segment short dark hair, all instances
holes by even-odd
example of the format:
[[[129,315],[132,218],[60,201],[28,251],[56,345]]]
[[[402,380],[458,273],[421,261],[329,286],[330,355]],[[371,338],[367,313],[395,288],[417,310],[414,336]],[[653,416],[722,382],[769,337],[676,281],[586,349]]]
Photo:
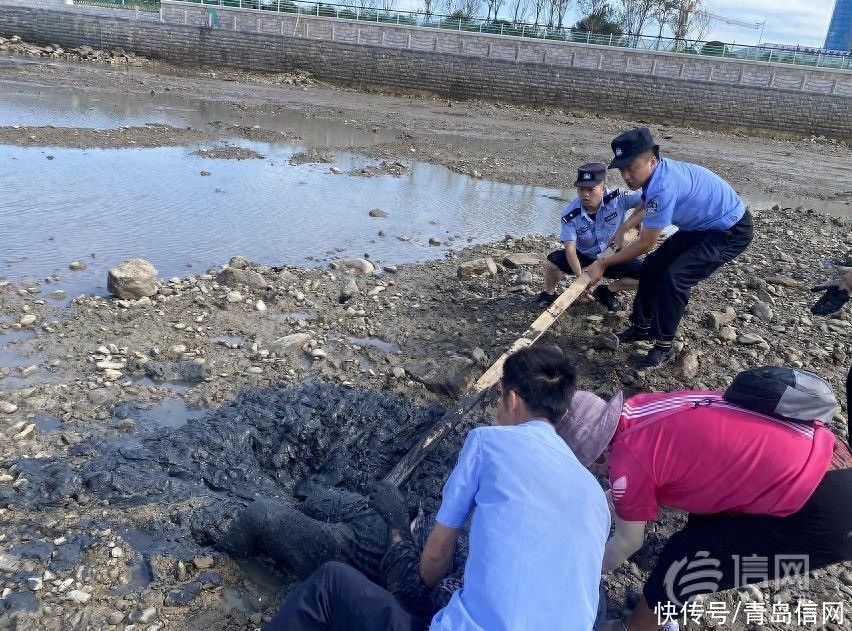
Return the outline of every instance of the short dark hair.
[[[554,423],[561,419],[569,407],[577,386],[577,374],[574,366],[558,347],[551,345],[540,345],[526,348],[516,352],[507,358],[503,367],[502,385],[504,394],[510,390],[516,392],[533,412],[540,414]]]
[[[638,157],[644,158],[649,160],[652,157],[660,158],[659,151],[659,147],[655,146],[654,148],[648,149],[637,156]]]

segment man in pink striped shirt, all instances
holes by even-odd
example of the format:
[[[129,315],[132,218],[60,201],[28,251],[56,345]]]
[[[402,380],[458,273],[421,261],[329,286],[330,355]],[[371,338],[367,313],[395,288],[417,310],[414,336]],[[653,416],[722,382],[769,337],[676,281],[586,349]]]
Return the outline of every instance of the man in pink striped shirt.
[[[763,413],[733,404],[720,392],[689,391],[641,394],[626,400],[609,444],[609,480],[615,532],[605,551],[604,572],[616,568],[643,545],[646,522],[655,520],[661,505],[689,512],[687,525],[667,542],[643,590],[643,596],[628,621],[614,626],[632,631],[658,628],[661,608],[683,619],[683,606],[695,595],[783,577],[789,558],[802,557],[808,571],[852,558],[852,457],[847,446],[824,425],[830,421],[836,401],[828,385],[812,373],[769,367],[746,372],[786,371],[792,387],[780,383],[778,413]],[[761,560],[762,572],[746,575],[743,568],[756,559]],[[815,408],[799,404],[819,400]],[[745,390],[748,398],[761,389]]]

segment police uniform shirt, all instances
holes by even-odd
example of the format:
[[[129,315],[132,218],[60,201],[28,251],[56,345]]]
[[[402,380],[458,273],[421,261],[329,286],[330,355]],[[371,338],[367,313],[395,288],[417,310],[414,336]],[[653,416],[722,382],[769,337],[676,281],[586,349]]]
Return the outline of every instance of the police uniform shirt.
[[[576,248],[578,252],[592,258],[598,258],[605,250],[612,237],[623,222],[627,211],[639,205],[641,198],[641,193],[622,193],[617,189],[611,192],[605,192],[600,209],[591,217],[583,207],[581,199],[577,198],[562,211],[561,240],[565,242],[576,242]]]
[[[664,158],[660,160],[649,181],[643,188],[642,198],[645,210],[643,225],[654,230],[674,225],[681,230],[691,231],[728,230],[744,216],[746,206],[729,184],[719,176],[709,170],[697,165]]]

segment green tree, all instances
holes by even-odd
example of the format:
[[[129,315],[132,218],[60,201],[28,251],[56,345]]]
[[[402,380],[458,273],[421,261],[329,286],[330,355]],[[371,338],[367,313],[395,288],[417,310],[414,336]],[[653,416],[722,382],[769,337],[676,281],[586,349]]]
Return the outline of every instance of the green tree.
[[[623,33],[620,22],[614,11],[610,5],[605,4],[593,10],[593,11],[574,24],[571,30],[582,32],[589,32],[608,35],[611,34],[620,35]]]

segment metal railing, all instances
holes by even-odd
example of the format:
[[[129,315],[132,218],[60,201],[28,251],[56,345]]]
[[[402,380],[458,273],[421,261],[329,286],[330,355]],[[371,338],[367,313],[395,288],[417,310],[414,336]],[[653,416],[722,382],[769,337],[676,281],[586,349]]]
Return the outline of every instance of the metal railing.
[[[771,63],[782,63],[825,68],[852,69],[852,54],[818,50],[795,46],[765,45],[761,46],[743,45],[713,41],[689,40],[631,34],[598,34],[590,32],[499,19],[491,20],[405,11],[364,8],[352,5],[331,4],[301,0],[179,0],[184,2],[214,7],[225,7],[334,18],[386,24],[482,33],[516,37],[599,45],[653,51],[706,56]],[[84,0],[100,2],[109,0]]]

